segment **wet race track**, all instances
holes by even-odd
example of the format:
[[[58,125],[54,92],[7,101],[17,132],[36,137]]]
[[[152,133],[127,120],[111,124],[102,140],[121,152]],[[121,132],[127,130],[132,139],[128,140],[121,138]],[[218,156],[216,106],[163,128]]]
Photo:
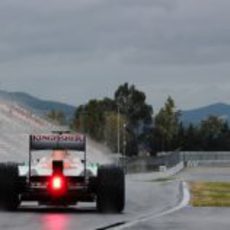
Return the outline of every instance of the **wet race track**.
[[[230,208],[195,208],[188,205],[187,206],[179,210],[168,215],[164,215],[158,218],[150,218],[146,221],[125,229],[132,229],[136,230],[141,229],[150,230],[148,229],[165,230],[195,230],[199,229],[206,230],[228,230],[230,225],[230,218],[229,220],[230,212]],[[177,174],[177,179],[181,180],[190,181],[230,181],[230,168],[213,168],[196,168],[186,169],[178,175]]]
[[[179,202],[180,184],[178,181],[168,182],[145,182],[130,181],[127,177],[127,187],[126,191],[127,201],[125,210],[123,214],[115,214],[117,215],[109,214],[105,215],[97,213],[95,209],[95,204],[80,204],[75,207],[59,209],[54,208],[40,207],[35,204],[22,204],[21,208],[16,213],[10,213],[4,212],[0,213],[0,229],[13,229],[17,230],[26,229],[58,230],[79,229],[105,229],[111,226],[141,218],[147,215],[153,215],[167,210],[174,206]]]
[[[136,181],[128,176],[126,179],[126,193],[127,199],[125,211],[121,214],[107,214],[107,215],[96,213],[95,204],[79,204],[78,206],[69,208],[54,208],[38,206],[33,203],[22,204],[20,209],[14,213],[0,212],[0,229],[13,229],[18,230],[31,229],[35,230],[39,229],[46,230],[91,229],[157,229],[161,230],[166,229],[185,230],[205,229],[210,230],[214,229],[225,230],[229,229],[229,221],[230,209],[226,208],[195,208],[187,206],[173,212],[167,213],[168,210],[171,210],[179,204],[182,198],[181,184],[180,180],[185,180],[189,181],[193,180],[222,181],[230,181],[230,169],[226,168],[196,168],[185,170],[176,176],[173,180],[160,182],[152,181]]]

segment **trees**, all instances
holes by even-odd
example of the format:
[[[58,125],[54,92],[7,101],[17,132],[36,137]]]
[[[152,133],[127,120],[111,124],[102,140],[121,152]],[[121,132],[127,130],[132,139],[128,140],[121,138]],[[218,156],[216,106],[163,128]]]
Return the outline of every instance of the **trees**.
[[[145,102],[146,98],[144,93],[136,89],[134,85],[129,86],[126,82],[124,85],[119,86],[114,95],[114,99],[106,98],[102,100],[90,100],[87,104],[79,106],[76,111],[71,127],[74,129],[87,134],[97,141],[104,142],[115,152],[117,151],[117,145],[118,120],[119,122],[121,140],[120,141],[122,147],[123,139],[127,139],[127,150],[129,155],[137,154],[139,144],[145,142],[145,133],[148,127],[152,127],[152,107]],[[118,117],[118,111],[120,115],[120,120]]]
[[[118,136],[117,134],[118,130],[118,115],[116,109],[116,105],[114,101],[108,98],[101,100],[90,100],[86,105],[82,105],[78,107],[75,114],[74,119],[72,123],[72,128],[76,130],[86,134],[93,138],[94,140],[102,142],[106,144],[114,152],[118,152],[117,148]],[[120,146],[122,146],[122,142],[124,135],[128,135],[124,132],[123,125],[127,122],[126,118],[124,114],[120,114],[119,122],[120,132]]]
[[[114,152],[118,151],[117,145],[118,139],[118,120],[119,122],[121,152],[125,150],[127,156],[136,155],[140,152],[140,149],[145,150],[153,154],[159,151],[172,151],[176,149],[191,151],[230,150],[230,131],[228,123],[217,117],[211,116],[204,120],[198,125],[184,125],[180,120],[180,113],[177,109],[174,101],[172,97],[168,97],[164,105],[153,119],[153,110],[151,106],[146,103],[146,97],[145,93],[140,91],[133,85],[126,83],[119,86],[114,94],[114,98],[105,98],[101,100],[91,100],[86,104],[79,106],[76,111],[71,127],[78,131],[85,133],[97,141],[104,143]],[[48,115],[49,119],[62,121],[60,114],[58,116],[55,111],[51,111]],[[125,138],[128,146],[122,145]]]
[[[90,100],[86,105],[82,105],[78,107],[75,113],[74,119],[72,123],[72,128],[81,132],[88,134],[94,139],[98,141],[102,141],[104,138],[104,129],[103,129],[105,121],[105,116],[106,106],[104,102],[105,101],[95,100]]]
[[[201,122],[201,130],[202,134],[206,137],[211,137],[209,138],[214,139],[216,138],[220,135],[223,128],[224,122],[225,121],[216,116],[211,115],[206,119]]]
[[[183,140],[184,138],[183,143],[182,150],[189,151],[225,151],[230,150],[230,132],[229,127],[227,122],[223,120],[216,116],[212,116],[212,115],[202,121],[198,126],[195,126],[191,124],[187,127],[184,127],[185,134]]]
[[[46,117],[47,119],[55,124],[60,125],[64,125],[66,122],[65,115],[62,111],[52,110],[51,111],[47,113]]]
[[[184,128],[185,130],[185,134],[183,138],[183,145],[181,147],[182,150],[191,151],[202,151],[203,149],[203,144],[202,136],[200,131],[200,127],[198,126],[194,126],[193,124],[189,124],[189,126]]]
[[[206,150],[217,150],[222,147],[220,145],[220,140],[221,136],[223,139],[222,133],[224,126],[224,121],[221,119],[215,116],[209,116],[207,119],[202,121],[200,127],[200,131],[203,142],[203,148]]]
[[[134,155],[138,153],[138,146],[143,145],[149,145],[148,135],[146,135],[152,127],[152,122],[153,110],[151,106],[146,103],[146,97],[145,93],[138,90],[134,85],[130,85],[126,83],[118,87],[118,88],[115,92],[114,98],[115,102],[119,109],[120,113],[124,115],[127,119],[126,124],[128,130],[129,138],[127,145],[128,152],[130,155]]]
[[[165,103],[164,107],[160,109],[159,113],[155,116],[154,129],[154,133],[156,144],[157,145],[155,145],[157,150],[163,151],[171,149],[172,145],[172,142],[174,138],[177,134],[179,129],[179,111],[176,110],[176,107],[174,101],[171,97],[168,97],[167,101]]]
[[[117,144],[118,140],[118,128],[117,130],[118,124],[117,113],[113,112],[107,112],[106,116],[105,116],[104,135],[104,140],[107,146],[109,146],[112,151],[117,153],[119,152]],[[123,115],[122,114],[119,118],[119,124],[120,130],[119,128],[120,136],[120,146],[123,146],[124,135],[126,135],[126,138],[128,138],[128,136],[124,129],[124,127],[123,125],[127,122],[125,116]],[[120,151],[124,150],[121,147]]]
[[[114,95],[115,103],[119,106],[121,114],[125,114],[128,119],[130,125],[134,127],[138,126],[141,123],[148,124],[152,122],[153,109],[150,105],[146,104],[146,97],[145,93],[138,90],[136,88],[134,85],[129,86],[128,83],[126,83],[120,86],[119,86]]]

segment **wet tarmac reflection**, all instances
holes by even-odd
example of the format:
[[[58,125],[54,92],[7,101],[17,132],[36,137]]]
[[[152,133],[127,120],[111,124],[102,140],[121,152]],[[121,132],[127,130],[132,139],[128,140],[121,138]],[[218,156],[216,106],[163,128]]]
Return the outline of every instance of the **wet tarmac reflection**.
[[[43,226],[42,230],[64,230],[68,229],[69,219],[68,215],[67,215],[60,213],[58,214],[47,214],[43,216],[42,215],[42,220]]]

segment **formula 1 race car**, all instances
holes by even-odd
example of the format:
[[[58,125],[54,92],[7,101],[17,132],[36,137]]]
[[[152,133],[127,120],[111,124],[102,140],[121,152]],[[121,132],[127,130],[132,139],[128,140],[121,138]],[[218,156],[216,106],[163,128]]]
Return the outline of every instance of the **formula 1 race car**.
[[[119,213],[124,209],[125,201],[125,179],[123,169],[115,165],[104,165],[98,166],[87,161],[86,148],[86,136],[79,134],[55,133],[43,135],[30,135],[29,156],[28,164],[6,163],[0,163],[0,205],[2,209],[12,211],[16,210],[19,206],[21,201],[37,201],[39,205],[66,206],[71,205],[75,205],[79,202],[92,202],[96,201],[96,207],[99,212],[110,212]],[[36,150],[40,152],[48,150],[52,152],[34,162],[32,152]],[[83,158],[77,157],[77,153],[82,153]]]

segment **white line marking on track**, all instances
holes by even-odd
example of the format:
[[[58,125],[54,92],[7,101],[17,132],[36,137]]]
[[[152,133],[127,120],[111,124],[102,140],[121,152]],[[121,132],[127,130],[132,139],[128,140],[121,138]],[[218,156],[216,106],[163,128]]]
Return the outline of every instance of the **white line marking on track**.
[[[189,190],[188,185],[187,183],[183,181],[182,184],[182,197],[183,195],[181,202],[176,206],[166,211],[159,213],[155,215],[153,213],[149,213],[147,216],[136,218],[138,219],[129,222],[118,227],[110,228],[113,230],[121,230],[126,228],[131,227],[142,222],[144,222],[150,220],[167,215],[177,211],[187,206],[190,200],[190,194]]]

